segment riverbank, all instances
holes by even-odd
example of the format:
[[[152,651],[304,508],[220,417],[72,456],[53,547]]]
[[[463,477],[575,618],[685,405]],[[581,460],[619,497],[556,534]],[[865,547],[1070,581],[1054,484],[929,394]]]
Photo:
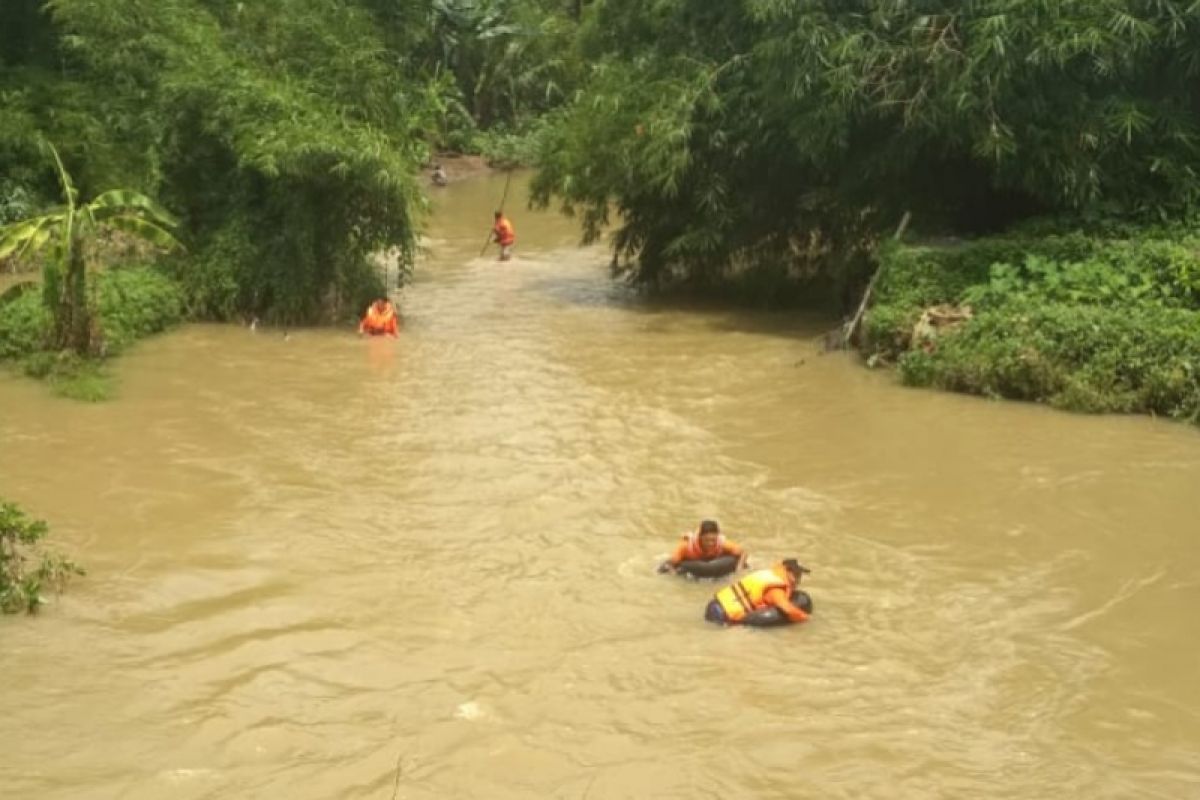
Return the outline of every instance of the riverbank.
[[[1011,235],[935,246],[888,245],[879,251],[880,272],[873,305],[866,319],[861,348],[870,365],[894,365],[903,383],[999,398],[1033,401],[1072,411],[1152,414],[1199,422],[1200,412],[1200,239],[1148,230],[1122,239],[1076,234],[1040,236]]]
[[[112,394],[112,380],[106,369],[107,360],[125,350],[138,340],[171,327],[184,320],[184,297],[178,283],[151,267],[109,267],[96,276],[96,311],[101,340],[98,358],[85,358],[72,353],[45,349],[52,327],[51,316],[43,301],[40,285],[32,281],[10,287],[0,299],[0,363],[31,377],[46,380],[57,395],[96,402]]]

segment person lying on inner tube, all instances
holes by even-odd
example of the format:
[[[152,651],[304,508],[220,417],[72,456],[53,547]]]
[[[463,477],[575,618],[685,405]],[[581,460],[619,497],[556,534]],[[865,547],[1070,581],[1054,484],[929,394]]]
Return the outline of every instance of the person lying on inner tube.
[[[741,546],[721,535],[718,523],[714,520],[703,520],[696,532],[684,534],[670,558],[657,568],[660,573],[677,572],[680,564],[685,561],[710,561],[725,556],[738,556],[737,570],[745,568],[747,555]]]
[[[753,612],[772,607],[778,608],[792,622],[804,622],[810,617],[805,611],[792,603],[791,597],[803,574],[811,572],[795,559],[787,559],[768,569],[754,571],[718,591],[705,609],[705,620],[725,624],[740,624]]]

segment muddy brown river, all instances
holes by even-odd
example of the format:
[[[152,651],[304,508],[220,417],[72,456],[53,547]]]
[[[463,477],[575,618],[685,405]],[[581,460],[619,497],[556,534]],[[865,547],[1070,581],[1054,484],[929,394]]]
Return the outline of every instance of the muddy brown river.
[[[579,249],[573,221],[524,210],[520,179],[508,199],[519,238],[514,262],[477,258],[504,180],[494,175],[441,190],[417,278],[400,296],[406,326],[399,341],[359,340],[348,330],[268,330],[194,324],[144,343],[117,362],[118,398],[96,406],[55,399],[38,383],[0,376],[0,493],[50,521],[53,541],[91,571],[39,617],[0,619],[0,797],[45,800],[507,798],[1200,798],[1200,430],[1147,418],[1094,417],[903,388],[845,355],[818,355],[811,341],[823,320],[644,302],[610,281],[602,249]],[[768,631],[714,628],[700,618],[715,585],[653,574],[676,536],[704,516],[717,517],[761,565],[794,554],[807,564],[817,614],[809,624]]]

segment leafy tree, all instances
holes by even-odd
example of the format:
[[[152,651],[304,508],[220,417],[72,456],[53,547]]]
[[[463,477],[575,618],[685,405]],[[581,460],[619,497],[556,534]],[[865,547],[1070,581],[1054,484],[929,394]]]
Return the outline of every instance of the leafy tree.
[[[295,322],[327,317],[355,293],[380,291],[379,279],[367,258],[375,251],[396,247],[406,265],[411,259],[423,203],[413,175],[427,157],[426,144],[413,132],[428,127],[425,108],[399,105],[416,93],[398,91],[397,75],[368,15],[354,4],[332,4],[315,0],[273,0],[251,3],[168,0],[154,3],[57,0],[50,6],[63,34],[77,39],[75,53],[88,70],[140,99],[150,126],[161,133],[151,150],[161,198],[181,212],[181,226],[194,246],[192,264],[175,263],[176,273],[188,288],[194,312],[220,317],[243,311]]]
[[[581,50],[595,66],[589,82],[547,138],[535,187],[537,199],[583,213],[586,234],[594,236],[615,212],[615,246],[636,279],[652,282],[677,277],[716,279],[738,269],[769,269],[782,263],[799,272],[846,269],[846,257],[911,210],[926,230],[987,231],[1034,214],[1059,211],[1154,217],[1184,215],[1195,205],[1200,116],[1200,4],[1162,0],[758,0],[737,5],[690,0],[602,0],[585,19]]]
[[[160,247],[173,248],[179,244],[168,230],[176,221],[163,209],[144,195],[127,190],[110,190],[85,203],[79,203],[79,194],[53,146],[47,146],[53,156],[61,184],[65,205],[60,209],[11,224],[0,230],[0,261],[10,255],[17,258],[49,248],[51,257],[45,261],[43,290],[46,304],[52,311],[54,320],[54,345],[58,348],[70,348],[81,354],[90,352],[98,331],[89,301],[87,286],[88,267],[99,236],[107,229],[137,237]]]
[[[511,0],[432,0],[430,7],[432,63],[449,69],[455,76],[459,90],[474,120],[484,128],[500,121],[511,123],[559,104],[574,81],[577,70],[571,54],[576,25],[565,12],[540,8],[536,3]]]

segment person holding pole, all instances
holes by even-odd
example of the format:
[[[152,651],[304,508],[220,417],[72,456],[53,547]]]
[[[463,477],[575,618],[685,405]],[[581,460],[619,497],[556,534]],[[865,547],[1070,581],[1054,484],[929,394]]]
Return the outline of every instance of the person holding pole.
[[[515,230],[511,222],[501,211],[497,210],[494,215],[495,221],[492,230],[492,240],[500,245],[499,261],[506,261],[511,259],[512,249],[515,242]]]

